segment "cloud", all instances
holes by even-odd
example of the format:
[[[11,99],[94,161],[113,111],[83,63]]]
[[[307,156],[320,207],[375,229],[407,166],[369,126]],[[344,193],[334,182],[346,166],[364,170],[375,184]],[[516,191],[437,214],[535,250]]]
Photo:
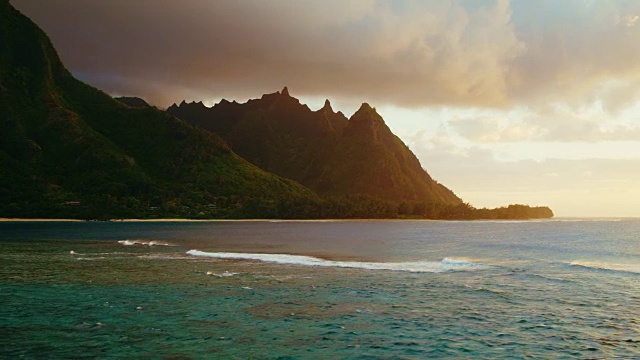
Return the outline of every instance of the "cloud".
[[[625,26],[630,27],[635,26],[640,18],[638,15],[633,14],[629,14],[621,17],[620,20]]]
[[[579,107],[606,96],[608,92],[616,92],[618,88],[638,87],[640,83],[640,66],[636,60],[640,55],[640,43],[636,40],[640,35],[640,27],[634,26],[635,18],[640,12],[640,2],[632,1],[601,0],[597,1],[569,0],[559,2],[551,0],[541,0],[534,3],[522,2],[513,2],[514,8],[513,21],[517,28],[518,38],[527,45],[527,54],[517,59],[514,65],[521,85],[514,88],[514,98],[527,102],[562,102]],[[603,105],[607,109],[610,100],[615,100],[616,96],[609,96]]]
[[[449,121],[449,125],[453,131],[469,141],[482,144],[528,142],[578,142],[633,141],[640,142],[640,124],[623,118],[612,118],[602,107],[599,102],[588,107],[575,108],[562,104],[550,104],[536,108],[518,108],[505,112],[480,113],[472,111],[453,117]],[[637,121],[637,113],[632,113],[632,118],[635,114]]]
[[[65,63],[75,72],[111,92],[138,92],[165,106],[169,97],[182,98],[175,88],[190,88],[206,97],[247,97],[280,88],[284,84],[304,95],[323,95],[410,106],[445,104],[504,105],[509,99],[511,64],[524,50],[524,46],[517,38],[510,20],[511,12],[509,2],[501,0],[467,8],[457,1],[409,1],[399,4],[394,1],[334,1],[318,2],[309,0],[269,2],[259,1],[226,1],[206,2],[195,0],[176,1],[160,0],[153,3],[118,0],[106,2],[77,2],[66,0],[50,0],[45,7],[37,0],[14,0],[13,4],[33,18],[51,35]],[[149,90],[163,86],[166,94]]]
[[[562,102],[576,108],[600,98],[606,110],[616,112],[633,102],[640,94],[640,49],[639,2],[608,0],[473,1],[437,0],[396,2],[391,0],[318,1],[306,0],[265,1],[242,1],[159,0],[152,3],[120,0],[92,1],[49,0],[46,7],[38,0],[12,0],[13,4],[33,18],[51,35],[65,63],[84,79],[110,92],[139,94],[162,106],[181,99],[185,89],[202,99],[228,97],[244,99],[287,86],[302,96],[324,96],[408,107],[434,106],[501,107]]]
[[[548,205],[560,216],[639,216],[637,200],[640,195],[640,159],[608,159],[604,158],[527,160],[503,161],[497,159],[497,148],[484,148],[477,146],[460,146],[445,132],[434,134],[418,132],[406,142],[435,179],[453,189],[457,195],[477,207],[494,207],[507,205],[511,203],[523,203],[535,205]]]
[[[450,123],[452,127],[459,134],[470,141],[478,143],[489,143],[512,142],[529,141],[543,137],[547,132],[539,126],[526,123],[513,123],[506,118],[498,117],[482,117],[478,118],[459,118],[453,119]]]
[[[362,102],[406,108],[443,107],[478,110],[478,116],[451,119],[451,127],[467,140],[479,143],[504,143],[524,141],[591,141],[638,140],[640,131],[636,120],[611,121],[637,104],[640,94],[640,27],[640,1],[539,0],[534,2],[498,0],[435,0],[398,2],[391,0],[316,1],[310,0],[256,1],[159,0],[152,2],[123,0],[97,1],[48,0],[45,7],[40,0],[12,0],[13,4],[49,32],[65,64],[82,79],[114,95],[137,95],[161,107],[184,99],[211,102],[224,98],[242,101],[288,86],[296,97],[325,98],[353,107]],[[595,107],[599,113],[585,114],[584,109]],[[483,115],[484,108],[496,110],[488,116]]]

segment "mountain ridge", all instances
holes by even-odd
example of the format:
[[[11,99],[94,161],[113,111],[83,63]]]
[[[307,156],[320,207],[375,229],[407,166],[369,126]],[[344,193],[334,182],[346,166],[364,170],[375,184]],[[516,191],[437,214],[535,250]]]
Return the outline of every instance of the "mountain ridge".
[[[152,107],[132,107],[74,78],[62,63],[48,37],[30,20],[3,0],[0,5],[0,130],[3,134],[0,144],[0,163],[5,170],[0,176],[0,217],[83,217],[96,218],[156,216],[160,214],[176,216],[261,217],[273,216],[287,201],[314,202],[319,200],[313,192],[294,182],[263,171],[239,157],[216,135],[199,129]],[[82,204],[78,208],[67,204]]]
[[[370,106],[363,106],[361,113],[350,120],[340,112],[334,112],[328,100],[320,110],[312,111],[289,94],[288,88],[244,103],[221,101],[213,111],[221,118],[215,132],[204,130],[199,123],[207,123],[210,110],[200,102],[179,105],[197,115],[188,123],[154,107],[139,98],[115,98],[77,79],[65,68],[46,34],[5,0],[0,1],[0,169],[0,218],[69,218],[88,219],[141,218],[394,218],[405,216],[440,219],[551,217],[551,209],[516,206],[492,210],[474,209],[434,180],[420,167],[420,163]],[[248,155],[241,157],[233,151],[238,145],[252,142],[256,145],[245,148]],[[422,176],[423,182],[411,183]]]
[[[451,190],[433,180],[403,141],[391,132],[384,120],[369,103],[364,103],[349,119],[340,112],[334,112],[328,99],[319,110],[313,111],[290,95],[288,88],[284,87],[282,91],[263,95],[258,99],[252,99],[243,104],[223,100],[209,108],[200,102],[173,104],[166,111],[172,115],[220,135],[240,155],[263,169],[297,181],[321,194],[334,195],[361,194],[388,201],[426,201],[454,205],[463,203]],[[284,149],[294,149],[299,161],[291,161],[292,154],[287,154]],[[233,103],[233,114],[225,111]]]

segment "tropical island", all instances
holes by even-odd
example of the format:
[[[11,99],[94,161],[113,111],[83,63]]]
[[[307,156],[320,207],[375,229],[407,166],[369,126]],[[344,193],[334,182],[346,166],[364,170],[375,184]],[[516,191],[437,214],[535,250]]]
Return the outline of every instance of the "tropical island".
[[[373,107],[365,103],[350,117],[334,111],[328,99],[320,110],[313,111],[290,95],[287,88],[244,103],[223,101],[209,108],[200,102],[175,104],[164,111],[134,97],[116,98],[78,80],[65,68],[46,34],[5,0],[0,0],[0,198],[0,218],[67,218],[93,220],[132,218],[246,219],[254,218],[303,219],[355,218],[482,219],[518,219],[549,218],[554,215],[550,208],[511,205],[494,209],[476,209],[430,176],[412,152],[388,127]]]

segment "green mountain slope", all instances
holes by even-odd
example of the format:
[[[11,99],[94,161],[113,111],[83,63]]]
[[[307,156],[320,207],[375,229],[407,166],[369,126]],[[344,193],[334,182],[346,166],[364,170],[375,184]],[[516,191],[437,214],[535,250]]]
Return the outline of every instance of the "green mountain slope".
[[[208,108],[201,103],[184,103],[171,106],[167,112],[184,120],[209,130],[223,137],[239,155],[266,170],[308,185],[313,185],[321,175],[321,166],[332,153],[335,142],[348,122],[342,113],[334,113],[328,103],[321,111],[314,112],[286,93],[265,94],[261,99],[251,100],[244,104],[224,100],[212,108]]]
[[[374,109],[365,103],[350,119],[347,126],[335,145],[336,149],[328,160],[318,185],[323,191],[340,194],[353,193],[366,194],[388,200],[420,201],[453,205],[463,203],[452,191],[433,180],[421,166],[417,158],[398,137],[394,135]]]
[[[399,138],[392,133],[383,120],[369,105],[365,104],[348,120],[341,112],[334,112],[328,100],[322,109],[314,112],[291,96],[286,88],[281,92],[269,94],[243,104],[223,100],[209,109],[201,103],[183,103],[167,108],[168,113],[218,134],[227,141],[235,152],[263,169],[297,181],[324,195],[343,196],[357,194],[391,202],[418,201],[453,205],[463,203],[454,193],[431,178],[414,155]]]
[[[329,103],[315,113],[284,91],[241,104],[224,101],[212,108],[196,103],[176,105],[164,113],[138,98],[116,99],[74,78],[61,62],[48,38],[37,26],[11,6],[7,0],[0,0],[0,217],[63,217],[88,219],[181,217],[189,218],[354,218],[409,217],[451,219],[551,217],[551,209],[516,205],[492,210],[472,208],[430,177],[402,141],[393,135],[375,111],[366,104],[350,119],[332,110]],[[190,123],[172,117],[172,113],[188,119]]]
[[[273,215],[275,210],[291,201],[314,202],[318,198],[313,192],[296,183],[265,172],[234,154],[219,136],[194,127],[152,107],[131,107],[76,79],[65,69],[46,35],[31,21],[16,10],[5,0],[0,0],[0,183],[0,216],[36,216],[109,217],[169,215],[176,216],[260,217]]]

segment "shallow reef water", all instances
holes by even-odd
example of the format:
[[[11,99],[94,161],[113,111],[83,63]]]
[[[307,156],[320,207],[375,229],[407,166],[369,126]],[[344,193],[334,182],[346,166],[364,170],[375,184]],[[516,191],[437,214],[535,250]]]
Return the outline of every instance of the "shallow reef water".
[[[640,350],[640,220],[600,221],[470,222],[406,221],[128,223],[0,222],[0,333],[2,358],[147,358],[371,358],[639,358]]]

